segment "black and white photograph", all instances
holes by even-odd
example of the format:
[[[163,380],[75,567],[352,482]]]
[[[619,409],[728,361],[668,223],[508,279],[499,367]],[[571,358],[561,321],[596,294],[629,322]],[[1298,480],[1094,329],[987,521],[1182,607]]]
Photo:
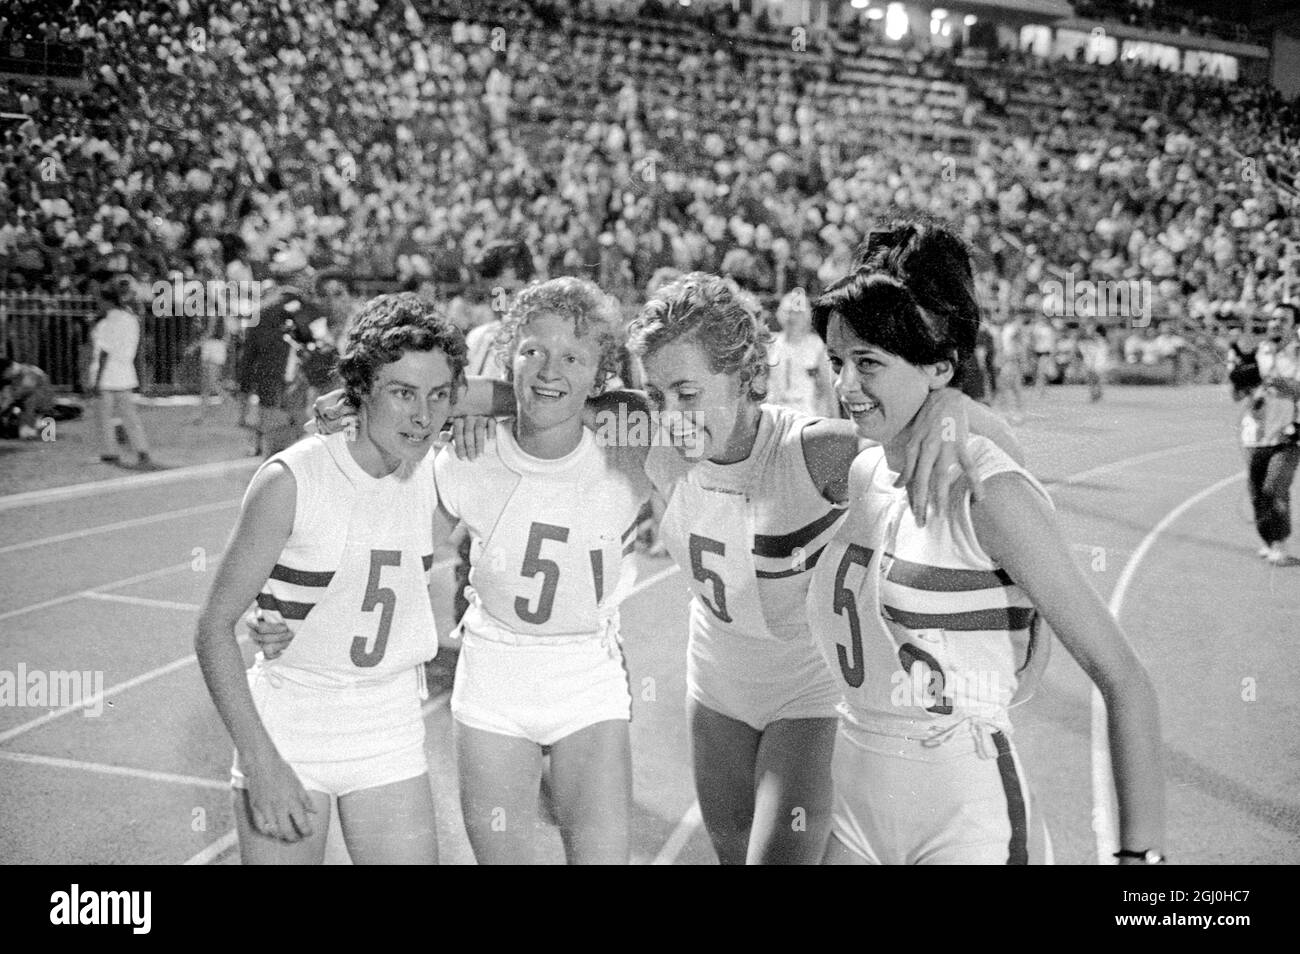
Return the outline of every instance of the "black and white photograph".
[[[1300,6],[1273,0],[5,0],[0,7],[0,864],[68,866],[31,920],[150,933],[149,892],[112,892],[112,868],[164,865],[945,865],[1166,866],[1166,876],[1119,879],[1077,903],[1116,933],[1146,925],[1234,931],[1251,925],[1248,887],[1229,867],[1300,864],[1300,546],[1294,536],[1300,438]]]

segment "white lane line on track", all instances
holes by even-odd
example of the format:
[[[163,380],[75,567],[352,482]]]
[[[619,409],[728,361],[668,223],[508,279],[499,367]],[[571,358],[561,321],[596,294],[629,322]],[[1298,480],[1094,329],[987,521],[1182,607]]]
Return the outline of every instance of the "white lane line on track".
[[[234,461],[223,461],[207,464],[176,468],[152,473],[128,476],[47,489],[0,496],[0,512],[40,504],[95,495],[101,493],[134,489],[191,479],[199,479],[254,469],[263,462],[259,459],[248,458]]]
[[[237,844],[237,834],[235,830],[231,830],[184,862],[183,865],[189,866],[193,865],[198,866],[209,864],[217,860]]]
[[[702,815],[698,801],[692,801],[690,806],[676,825],[664,845],[652,861],[652,865],[672,865],[679,854],[702,824]]]
[[[1098,863],[1103,865],[1116,864],[1112,853],[1119,849],[1113,773],[1110,756],[1106,709],[1100,693],[1094,685],[1090,692],[1092,785],[1093,791],[1093,821]],[[1167,513],[1143,539],[1123,568],[1112,593],[1108,606],[1112,615],[1118,620],[1129,588],[1142,561],[1162,534],[1188,510],[1215,493],[1245,478],[1245,472],[1238,472],[1222,479],[1192,495]]]
[[[237,845],[237,831],[231,830],[184,862],[183,865],[207,865],[220,859],[227,852]],[[450,692],[443,692],[425,702],[422,707],[422,715],[427,716],[433,712],[448,705],[450,701]],[[224,782],[219,786],[224,789],[229,789],[229,782]]]
[[[84,700],[80,704],[59,708],[0,733],[0,745],[40,727],[90,707],[96,707],[103,701],[144,683],[179,670],[195,662],[197,657],[193,654],[156,668],[131,679],[114,685]],[[248,635],[238,636],[238,642],[243,643],[248,641]]]
[[[638,580],[630,590],[624,600],[648,588],[680,571],[680,568],[674,563],[669,566],[662,569],[641,580]]]
[[[0,751],[0,759],[21,763],[85,771],[105,775],[111,775],[213,790],[229,790],[229,780],[224,781],[136,768],[46,756],[40,754]]]
[[[27,549],[81,539],[100,534],[107,533],[220,510],[238,506],[241,498],[232,498],[227,500],[136,518],[8,545],[0,547],[0,555],[21,551]]]
[[[1139,464],[1193,450],[1201,450],[1224,446],[1222,441],[1202,441],[1145,453],[1088,469],[1056,480],[1043,480],[1044,486],[1068,486],[1086,481],[1094,477],[1120,470],[1132,465]]]
[[[150,607],[195,612],[201,609],[200,604],[185,603],[125,595],[97,592],[85,593],[84,598],[98,600]]]
[[[89,596],[125,586],[160,578],[192,567],[193,559],[176,564],[107,583],[101,585],[12,610],[0,614],[0,622],[9,619],[29,613],[59,605]],[[222,552],[210,557],[215,560],[220,558]]]

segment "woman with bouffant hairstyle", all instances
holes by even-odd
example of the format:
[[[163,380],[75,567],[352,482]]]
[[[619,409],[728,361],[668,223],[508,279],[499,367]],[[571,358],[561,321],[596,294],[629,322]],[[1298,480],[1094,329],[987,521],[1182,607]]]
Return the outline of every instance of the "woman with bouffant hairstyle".
[[[761,318],[724,278],[693,272],[658,290],[633,324],[630,345],[645,363],[648,397],[665,420],[672,449],[653,449],[646,470],[667,503],[661,527],[662,540],[685,572],[692,591],[687,680],[694,777],[704,823],[723,864],[820,862],[828,836],[832,801],[830,769],[839,691],[809,630],[804,602],[811,573],[843,513],[849,467],[859,448],[849,422],[819,419],[766,403],[771,335]],[[935,396],[934,440],[919,439],[915,487],[928,487],[935,460],[942,475],[951,461],[938,437],[945,417],[964,430],[969,402],[954,394]]]
[[[961,440],[965,472],[951,485],[936,517],[928,521],[895,486],[917,428],[927,426],[921,409],[938,394],[955,392],[963,361],[973,353],[978,322],[967,250],[954,235],[933,225],[908,223],[871,236],[855,270],[823,293],[813,304],[813,326],[825,341],[839,399],[868,448],[853,462],[848,489],[849,509],[814,570],[807,600],[808,616],[843,700],[833,763],[836,797],[827,863],[1025,864],[1051,861],[1045,827],[1036,815],[1010,735],[1009,710],[1033,691],[1047,659],[1040,614],[1096,684],[1107,704],[1120,813],[1121,857],[1149,862],[1162,860],[1164,809],[1158,707],[1150,680],[1116,622],[1071,556],[1047,492],[1034,477],[989,439],[976,435]]]

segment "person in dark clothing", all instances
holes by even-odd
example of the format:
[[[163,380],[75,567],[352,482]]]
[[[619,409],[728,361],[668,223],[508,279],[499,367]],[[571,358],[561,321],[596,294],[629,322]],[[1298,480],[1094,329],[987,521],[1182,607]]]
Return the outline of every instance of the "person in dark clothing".
[[[1263,543],[1257,554],[1275,566],[1300,565],[1299,560],[1287,552],[1286,542],[1291,533],[1290,492],[1297,468],[1300,464],[1300,340],[1297,336],[1295,309],[1289,305],[1278,305],[1268,324],[1267,337],[1259,344],[1255,355],[1260,383],[1249,400],[1241,431],[1242,442],[1247,454],[1248,480],[1257,531]]]
[[[261,305],[258,316],[246,326],[239,382],[239,390],[258,397],[258,413],[255,427],[255,455],[274,453],[294,442],[300,434],[305,418],[305,408],[289,407],[286,401],[287,391],[286,375],[291,350],[288,334],[302,342],[312,341],[310,323],[325,315],[321,308],[296,287],[287,285],[273,288]]]

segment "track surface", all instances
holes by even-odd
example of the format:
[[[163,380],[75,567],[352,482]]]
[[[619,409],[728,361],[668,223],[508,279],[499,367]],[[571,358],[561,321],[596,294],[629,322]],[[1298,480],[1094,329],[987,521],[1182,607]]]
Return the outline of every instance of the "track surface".
[[[1273,569],[1256,559],[1233,408],[1220,388],[1110,389],[1101,405],[1089,405],[1080,388],[1052,389],[1017,430],[1035,472],[1049,484],[1078,561],[1113,606],[1155,680],[1163,715],[1171,828],[1168,849],[1176,861],[1208,863],[1300,862],[1300,798],[1297,794],[1300,661],[1300,568]],[[0,497],[0,670],[102,671],[102,714],[38,706],[0,707],[0,859],[9,863],[232,863],[237,860],[227,782],[231,747],[205,691],[190,647],[195,620],[251,470],[235,468],[219,475],[178,475],[142,486],[117,486],[8,508]],[[695,811],[683,714],[686,587],[668,562],[642,560],[641,587],[622,610],[634,699],[634,861],[709,864],[715,860]],[[1041,689],[1016,715],[1018,745],[1061,864],[1095,862],[1089,683],[1058,644]],[[443,695],[426,706],[443,861],[472,863],[458,811],[449,709]],[[547,828],[539,860],[561,861],[558,832]],[[347,860],[335,837],[330,859]]]

